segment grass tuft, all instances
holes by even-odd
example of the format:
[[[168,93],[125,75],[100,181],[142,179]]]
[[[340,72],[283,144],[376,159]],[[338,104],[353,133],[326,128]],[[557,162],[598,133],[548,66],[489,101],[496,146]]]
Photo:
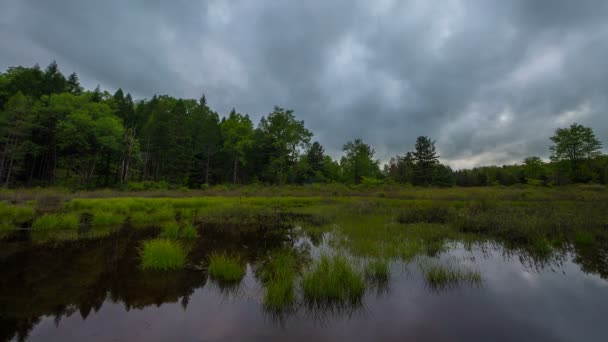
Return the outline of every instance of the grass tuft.
[[[296,300],[295,293],[296,260],[293,254],[288,251],[282,251],[273,255],[271,260],[265,267],[264,272],[262,277],[265,284],[264,300],[264,304],[267,309],[271,311],[283,311],[293,306]]]
[[[245,274],[244,268],[240,260],[237,258],[230,257],[224,254],[212,254],[210,258],[209,265],[208,269],[209,275],[217,280],[227,282],[236,282],[241,280]]]
[[[79,217],[75,214],[46,214],[39,217],[33,222],[32,227],[34,229],[77,229],[79,226]]]
[[[163,223],[161,236],[165,238],[176,240],[179,238],[179,225],[174,221],[172,222],[168,222],[164,224]]]
[[[196,228],[193,224],[188,222],[189,223],[185,223],[182,229],[182,238],[187,239],[195,239],[199,237],[199,236],[198,232]]]
[[[142,269],[169,270],[183,268],[186,260],[186,253],[182,246],[178,242],[166,239],[154,239],[152,240],[144,241],[140,253]]]
[[[326,255],[322,255],[314,267],[304,274],[302,281],[302,286],[304,297],[313,304],[338,303],[356,303],[360,301],[365,291],[365,283],[362,275],[352,267],[348,259],[342,255],[335,255],[331,257]]]
[[[19,206],[15,205],[11,205],[6,202],[0,202],[0,216],[5,222],[10,223],[14,225],[22,224],[32,220],[34,218],[35,212],[34,208],[32,206],[24,205]]]

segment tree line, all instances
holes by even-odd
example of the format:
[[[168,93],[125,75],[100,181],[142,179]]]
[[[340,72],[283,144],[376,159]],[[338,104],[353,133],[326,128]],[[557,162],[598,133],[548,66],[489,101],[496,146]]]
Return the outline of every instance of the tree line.
[[[173,186],[195,188],[224,183],[302,184],[339,182],[350,184],[404,183],[425,186],[471,186],[529,184],[566,184],[576,182],[608,183],[608,157],[600,154],[601,144],[591,129],[577,124],[557,130],[551,140],[551,161],[546,163],[539,157],[527,157],[522,164],[455,170],[440,163],[434,141],[427,136],[418,137],[412,151],[393,158],[382,168],[372,147],[358,138],[344,144],[342,157],[337,160],[326,154],[322,145],[312,140],[313,135],[294,114],[293,110],[276,107],[255,125],[249,116],[233,110],[224,117],[210,108],[204,95],[199,99],[180,99],[165,95],[155,95],[150,99],[136,100],[119,88],[113,95],[100,89],[86,90],[81,86],[76,73],[64,76],[54,61],[44,71],[39,67],[12,67],[0,74],[0,183],[4,186],[39,186],[60,185],[78,189],[88,189],[101,187],[148,188]]]

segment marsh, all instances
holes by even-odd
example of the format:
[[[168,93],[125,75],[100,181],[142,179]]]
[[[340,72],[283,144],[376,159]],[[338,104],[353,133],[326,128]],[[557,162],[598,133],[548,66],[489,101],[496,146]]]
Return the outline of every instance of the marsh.
[[[0,282],[0,338],[4,340],[234,340],[255,339],[276,340],[336,339],[361,340],[426,340],[457,339],[566,341],[571,340],[601,341],[608,331],[597,319],[608,315],[607,208],[606,193],[594,191],[502,190],[464,191],[456,198],[452,190],[432,190],[377,196],[374,192],[368,196],[161,197],[66,198],[49,210],[44,199],[7,198],[2,205],[4,216],[12,219],[2,231],[0,262],[3,272]]]

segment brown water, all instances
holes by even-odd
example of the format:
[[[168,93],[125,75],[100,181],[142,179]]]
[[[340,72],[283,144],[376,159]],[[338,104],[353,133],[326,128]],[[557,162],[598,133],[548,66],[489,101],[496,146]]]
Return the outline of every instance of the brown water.
[[[564,251],[544,260],[537,260],[489,243],[468,249],[456,242],[440,258],[474,266],[482,275],[483,287],[462,285],[446,289],[430,288],[415,263],[392,262],[391,278],[386,287],[368,289],[360,306],[344,308],[311,308],[304,305],[278,316],[264,311],[262,287],[254,272],[258,260],[277,246],[288,245],[313,258],[324,245],[315,247],[308,238],[280,232],[259,234],[231,233],[208,234],[191,245],[190,264],[204,264],[209,253],[218,250],[238,251],[248,262],[247,273],[238,288],[222,288],[209,279],[203,267],[189,267],[185,270],[165,273],[144,271],[139,268],[137,249],[141,240],[155,232],[126,228],[116,234],[102,238],[69,242],[56,245],[40,245],[28,241],[27,235],[0,242],[0,340],[63,341],[269,341],[369,341],[373,340],[394,341],[471,341],[604,341],[608,340],[608,282],[606,278],[606,253],[601,251]]]

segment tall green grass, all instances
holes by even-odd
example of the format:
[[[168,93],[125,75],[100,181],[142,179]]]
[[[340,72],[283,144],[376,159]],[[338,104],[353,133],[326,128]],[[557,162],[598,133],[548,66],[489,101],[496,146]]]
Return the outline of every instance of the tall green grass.
[[[199,237],[199,236],[198,232],[196,228],[192,223],[188,222],[187,222],[183,225],[182,230],[182,238],[187,239],[195,239]]]
[[[79,226],[79,217],[75,214],[45,214],[37,218],[36,218],[32,225],[33,229],[41,230],[46,229],[50,230],[61,229],[77,229]]]
[[[143,269],[168,270],[183,268],[186,261],[186,252],[182,246],[176,241],[165,239],[154,239],[152,240],[144,241],[140,251],[141,265]]]
[[[33,207],[29,205],[11,205],[3,201],[0,201],[0,216],[6,225],[10,224],[10,226],[22,224],[32,220],[35,215],[35,211]]]
[[[125,218],[123,215],[117,213],[107,212],[95,211],[97,212],[93,212],[93,218],[91,222],[92,225],[97,227],[104,226],[119,226],[124,222]]]
[[[302,287],[304,298],[312,304],[325,304],[330,303],[343,304],[356,303],[360,301],[365,291],[365,283],[362,274],[355,269],[351,264],[348,258],[343,255],[337,254],[332,256],[322,255],[316,264],[303,275],[302,283]]]
[[[244,266],[240,259],[233,257],[228,256],[225,254],[211,254],[209,262],[208,271],[210,276],[215,279],[224,282],[237,282],[241,280],[245,275],[245,271]]]
[[[264,304],[267,310],[274,311],[282,311],[287,310],[295,304],[296,298],[295,289],[296,267],[296,259],[291,251],[281,251],[272,255],[270,261],[265,265],[262,277],[265,285],[264,294]]]
[[[165,238],[177,240],[179,237],[180,228],[177,222],[174,221],[163,223],[161,236]]]

